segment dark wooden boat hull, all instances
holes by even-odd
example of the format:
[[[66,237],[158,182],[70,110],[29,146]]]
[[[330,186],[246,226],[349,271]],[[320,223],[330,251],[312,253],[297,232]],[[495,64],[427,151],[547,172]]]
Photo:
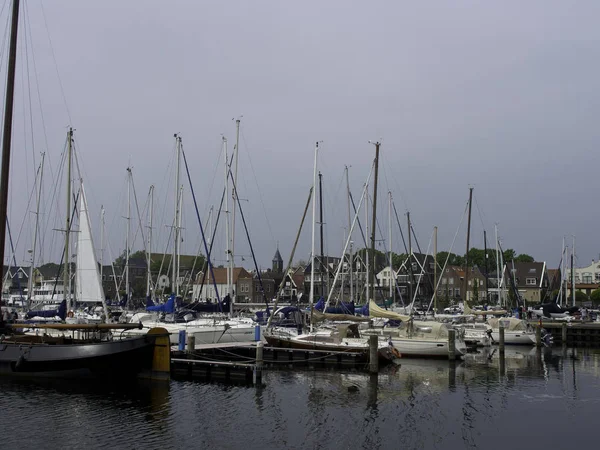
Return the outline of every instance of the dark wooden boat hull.
[[[46,344],[42,343],[22,341],[13,342],[5,340],[0,342],[0,375],[5,375],[29,377],[85,377],[118,378],[134,376],[143,370],[151,368],[155,336],[149,335],[110,341],[82,343],[75,342],[55,343]]]

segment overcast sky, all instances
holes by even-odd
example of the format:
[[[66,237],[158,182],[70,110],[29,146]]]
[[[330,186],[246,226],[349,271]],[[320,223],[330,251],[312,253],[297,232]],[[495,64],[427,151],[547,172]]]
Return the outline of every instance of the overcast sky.
[[[593,1],[412,2],[392,1],[150,1],[44,1],[26,0],[22,16],[15,114],[10,220],[16,234],[24,217],[40,152],[46,150],[56,176],[68,125],[76,127],[76,139],[99,248],[99,210],[103,204],[113,256],[124,247],[127,165],[132,164],[140,210],[145,202],[150,183],[156,186],[155,221],[155,251],[163,251],[173,214],[173,133],[181,133],[202,218],[206,222],[210,205],[217,205],[223,188],[222,134],[234,149],[236,117],[242,116],[238,190],[260,267],[268,267],[278,242],[287,263],[312,179],[315,141],[323,141],[318,168],[323,174],[327,253],[340,255],[347,218],[344,165],[350,166],[350,185],[357,202],[375,153],[368,141],[382,139],[379,187],[380,224],[387,240],[387,191],[391,191],[405,232],[405,213],[409,209],[422,250],[427,249],[434,225],[439,227],[439,250],[448,250],[463,216],[470,185],[474,187],[471,246],[483,247],[483,229],[487,229],[489,245],[493,247],[495,222],[504,246],[557,266],[564,236],[575,235],[578,266],[599,258],[598,231],[600,215],[596,194],[599,163],[600,69],[600,3]],[[198,224],[185,177],[184,252],[193,254],[199,248]],[[51,206],[52,183],[47,181],[43,213],[46,223],[44,260],[53,259],[50,242],[58,239],[50,216],[61,210]],[[252,269],[247,242],[238,219],[236,237],[236,263]],[[310,251],[310,216],[294,259],[308,259]],[[25,261],[31,227],[27,224],[20,240],[17,261]],[[453,251],[461,254],[465,252],[466,218],[462,223]],[[218,236],[217,264],[225,260],[223,230]],[[393,251],[403,251],[397,225],[393,226]],[[8,7],[0,17],[5,27]],[[361,247],[358,232],[352,239]],[[7,56],[3,51],[2,77]]]

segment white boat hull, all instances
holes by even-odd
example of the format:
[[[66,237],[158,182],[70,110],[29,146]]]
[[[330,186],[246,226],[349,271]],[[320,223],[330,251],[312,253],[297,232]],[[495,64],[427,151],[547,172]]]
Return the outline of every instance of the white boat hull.
[[[504,331],[504,340],[505,344],[514,345],[532,345],[535,341],[535,334],[530,332],[520,331]],[[499,343],[499,339],[500,339],[498,330],[492,330],[492,336],[496,344]]]

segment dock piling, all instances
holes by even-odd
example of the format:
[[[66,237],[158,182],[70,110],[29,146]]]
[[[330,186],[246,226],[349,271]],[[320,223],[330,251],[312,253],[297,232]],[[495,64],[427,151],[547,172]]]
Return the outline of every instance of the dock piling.
[[[562,344],[565,345],[566,345],[567,341],[567,324],[568,323],[564,322],[562,324],[562,335],[561,333],[562,340]]]
[[[541,325],[537,325],[535,330],[536,334],[536,347],[541,347],[542,343],[541,338],[541,329],[542,329]]]
[[[369,338],[369,372],[372,374],[377,374],[379,369],[378,346],[378,335],[370,335]]]
[[[499,329],[499,351],[501,356],[503,357],[505,352],[505,329],[504,325],[501,320],[500,322]]]
[[[452,329],[448,329],[448,359],[451,360],[455,360],[456,358],[455,346],[456,330]]]
[[[253,374],[253,385],[261,384],[262,380],[263,355],[264,346],[263,341],[256,341],[256,359]]]
[[[186,346],[187,353],[193,353],[195,349],[195,336],[192,334],[191,334],[187,336],[187,348]]]

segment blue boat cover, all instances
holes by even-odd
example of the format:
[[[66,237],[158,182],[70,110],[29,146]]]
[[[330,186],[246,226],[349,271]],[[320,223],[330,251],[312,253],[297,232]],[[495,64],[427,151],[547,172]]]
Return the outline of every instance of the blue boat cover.
[[[366,304],[360,308],[356,309],[355,310],[356,313],[365,316],[369,316],[369,308],[368,303]]]
[[[325,306],[325,299],[322,297],[321,296],[319,300],[314,306],[315,310],[322,312]]]
[[[30,319],[34,317],[40,317],[49,318],[57,316],[61,318],[61,320],[65,320],[66,314],[66,300],[63,300],[60,304],[58,308],[54,310],[46,310],[28,311],[26,315],[26,319]]]
[[[175,294],[171,294],[171,295],[166,303],[159,305],[151,306],[147,306],[146,309],[148,311],[163,312],[168,314],[172,314],[174,312],[175,308]]]
[[[354,302],[344,303],[346,302],[341,302],[339,306],[332,307],[328,307],[325,312],[327,313],[338,314],[345,314],[354,315],[355,313],[355,306]]]
[[[153,301],[152,302],[151,296],[147,296],[146,307],[156,306],[155,305]]]

